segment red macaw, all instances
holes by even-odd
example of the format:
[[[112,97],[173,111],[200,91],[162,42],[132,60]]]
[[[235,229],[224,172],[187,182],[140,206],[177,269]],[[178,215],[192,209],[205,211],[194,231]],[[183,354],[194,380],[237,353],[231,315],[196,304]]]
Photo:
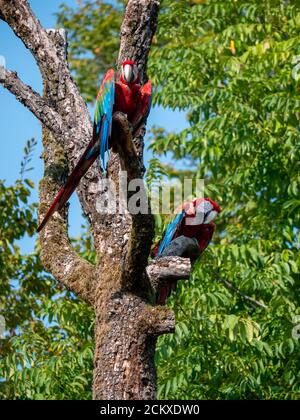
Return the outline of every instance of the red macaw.
[[[150,81],[143,85],[140,84],[140,75],[136,63],[131,60],[127,60],[122,63],[120,79],[115,83],[115,72],[111,69],[107,72],[101,84],[96,102],[92,139],[85,151],[64,185],[60,190],[43,220],[36,231],[40,232],[54,212],[62,209],[78,185],[81,179],[100,154],[103,168],[105,168],[105,156],[110,147],[109,142],[111,134],[113,113],[118,112],[122,112],[126,114],[128,119],[132,126],[133,137],[135,136],[141,126],[146,120],[150,111],[151,106],[152,86]]]
[[[193,260],[199,256],[208,246],[212,238],[216,226],[213,221],[221,211],[219,205],[209,198],[198,198],[185,203],[181,207],[179,212],[172,222],[168,225],[162,239],[155,247],[152,255],[157,258],[159,257],[174,256],[189,257]],[[157,304],[164,304],[167,298],[170,294],[172,290],[176,289],[176,282],[172,284],[166,284],[157,296]]]

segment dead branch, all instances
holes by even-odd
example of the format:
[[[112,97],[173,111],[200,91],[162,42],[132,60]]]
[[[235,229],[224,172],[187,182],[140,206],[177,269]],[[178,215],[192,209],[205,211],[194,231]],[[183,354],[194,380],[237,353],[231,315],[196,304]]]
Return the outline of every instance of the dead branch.
[[[43,76],[48,76],[51,74],[56,77],[57,72],[61,73],[60,68],[61,64],[55,46],[49,38],[46,32],[32,11],[27,0],[0,0],[0,18],[8,23],[11,28],[24,44],[31,52],[36,60],[41,72]]]
[[[14,95],[18,101],[22,103],[26,107],[37,117],[39,121],[47,127],[56,137],[61,138],[63,135],[63,122],[61,116],[56,112],[52,108],[42,97],[29,86],[21,81],[16,73],[8,70],[2,67],[0,73],[0,83]]]
[[[191,262],[189,258],[173,257],[163,257],[151,261],[147,268],[147,273],[150,279],[150,281],[154,290],[157,291],[168,282],[172,283],[179,280],[184,280],[189,279],[191,272]]]
[[[236,293],[240,296],[245,300],[255,307],[259,307],[264,309],[267,310],[268,308],[266,305],[252,298],[244,293],[230,282],[220,277],[218,277],[217,280],[218,281],[222,283],[226,288]]]
[[[40,235],[43,264],[61,283],[94,306],[96,315],[95,342],[94,399],[153,399],[155,395],[156,380],[154,363],[155,341],[157,335],[174,331],[175,321],[173,313],[167,308],[150,305],[153,294],[150,279],[158,285],[164,281],[188,277],[190,270],[190,262],[183,259],[163,259],[152,263],[146,271],[154,230],[154,222],[150,211],[145,188],[141,187],[143,195],[142,200],[147,202],[148,212],[135,213],[131,211],[120,211],[122,186],[119,177],[119,169],[125,169],[129,175],[125,187],[130,200],[135,193],[127,189],[132,178],[142,181],[144,172],[143,155],[145,127],[140,130],[138,137],[132,139],[130,127],[123,115],[115,115],[112,144],[113,148],[106,176],[101,173],[99,162],[95,162],[81,182],[77,189],[82,208],[90,223],[99,262],[96,268],[79,257],[69,244],[67,222],[67,207],[54,215]],[[0,18],[6,21],[34,56],[42,74],[44,86],[44,93],[41,105],[49,120],[43,120],[43,136],[45,171],[40,187],[40,198],[39,219],[43,217],[55,196],[76,164],[91,138],[92,125],[88,109],[69,72],[66,57],[66,33],[62,30],[45,31],[31,10],[27,0],[0,0]],[[118,62],[118,72],[123,59],[135,59],[140,71],[142,84],[147,80],[146,69],[148,55],[157,24],[159,0],[128,0],[121,32],[121,44]],[[115,182],[117,212],[101,212],[98,205],[107,192],[106,180]],[[14,94],[23,100],[24,105],[34,111],[34,104],[25,97],[30,93],[37,100],[30,88],[15,81]]]
[[[97,279],[97,272],[96,268],[78,256],[71,247],[67,233],[67,209],[64,210],[54,215],[40,234],[41,254],[41,258],[45,268],[53,274],[57,280],[64,284],[67,288],[92,305],[94,305]],[[54,195],[64,182],[68,173],[68,162],[64,154],[64,150],[62,144],[58,142],[47,128],[43,126],[44,164],[44,177],[40,185],[40,197],[39,218],[42,219],[52,202]],[[60,42],[57,47],[61,46],[61,52],[65,51],[65,44],[61,42],[61,39],[55,31],[51,31],[50,35],[54,40],[58,38]],[[44,81],[44,92],[45,100],[49,99],[47,96],[49,89],[48,81]],[[55,92],[52,85],[52,98]]]

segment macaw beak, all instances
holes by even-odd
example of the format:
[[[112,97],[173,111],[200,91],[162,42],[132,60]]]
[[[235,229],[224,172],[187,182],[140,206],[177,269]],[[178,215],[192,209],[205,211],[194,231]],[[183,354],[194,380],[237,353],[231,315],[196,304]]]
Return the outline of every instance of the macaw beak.
[[[214,210],[212,210],[208,213],[207,214],[205,218],[204,223],[204,224],[208,224],[215,220],[216,216],[217,218],[218,212]]]
[[[132,66],[130,64],[126,64],[123,69],[123,76],[126,82],[129,83],[133,82],[134,78],[134,74]]]

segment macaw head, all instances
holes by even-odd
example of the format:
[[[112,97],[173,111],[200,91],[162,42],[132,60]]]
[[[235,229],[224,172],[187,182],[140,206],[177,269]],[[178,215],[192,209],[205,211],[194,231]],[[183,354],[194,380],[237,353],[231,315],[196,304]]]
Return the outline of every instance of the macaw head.
[[[139,83],[140,78],[138,68],[135,62],[131,60],[127,60],[122,63],[121,72],[121,74],[120,78],[122,82],[126,84]]]
[[[199,198],[189,202],[185,208],[186,216],[187,214],[186,223],[188,225],[195,225],[208,224],[214,221],[217,216],[221,211],[221,209],[217,203],[212,200],[208,198]]]

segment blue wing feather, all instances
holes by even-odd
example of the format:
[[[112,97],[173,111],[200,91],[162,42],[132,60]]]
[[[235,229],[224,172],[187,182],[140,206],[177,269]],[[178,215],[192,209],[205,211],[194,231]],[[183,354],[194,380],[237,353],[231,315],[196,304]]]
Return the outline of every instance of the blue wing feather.
[[[54,212],[58,210],[61,210],[79,183],[81,179],[99,155],[100,152],[104,170],[106,166],[105,157],[109,147],[109,139],[111,134],[113,109],[115,93],[114,74],[114,70],[109,70],[106,74],[100,87],[97,98],[94,119],[94,127],[92,139],[79,161],[64,185],[60,190],[43,220],[37,231],[41,231]]]
[[[160,256],[164,250],[170,243],[173,239],[176,230],[178,226],[181,222],[183,218],[185,213],[184,210],[176,216],[173,220],[173,221],[168,224],[165,234],[160,244],[158,251],[157,256]]]
[[[112,123],[113,109],[114,105],[115,93],[114,72],[113,70],[109,70],[104,78],[99,91],[97,98],[94,121],[94,126],[96,137],[95,142],[100,138],[100,156],[103,168],[105,170],[107,161],[106,158],[106,154],[109,148],[109,139],[111,135]]]

